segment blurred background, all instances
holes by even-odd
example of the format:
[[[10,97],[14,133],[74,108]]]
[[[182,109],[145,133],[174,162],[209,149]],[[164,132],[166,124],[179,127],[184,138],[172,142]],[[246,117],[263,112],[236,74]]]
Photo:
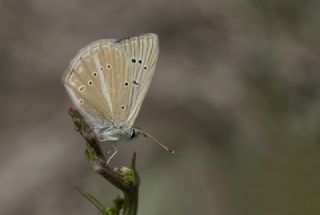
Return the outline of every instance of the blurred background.
[[[268,0],[161,0],[54,0],[0,0],[0,7],[0,120],[1,147],[0,154],[0,214],[30,214],[35,215],[78,214],[100,214],[97,210],[75,190],[73,186],[79,186],[95,195],[109,205],[120,192],[93,172],[84,155],[84,141],[74,129],[67,111],[70,102],[62,85],[61,78],[70,61],[78,50],[92,41],[103,38],[122,38],[150,32],[157,33],[160,38],[160,54],[156,73],[137,120],[136,124],[176,150],[176,155],[171,156],[151,141],[142,137],[133,142],[120,142],[120,151],[111,164],[115,166],[125,166],[129,164],[133,151],[137,151],[138,170],[142,178],[139,207],[139,215],[181,214],[258,215],[320,214],[320,50],[320,0]],[[109,144],[104,144],[105,150],[109,148]]]

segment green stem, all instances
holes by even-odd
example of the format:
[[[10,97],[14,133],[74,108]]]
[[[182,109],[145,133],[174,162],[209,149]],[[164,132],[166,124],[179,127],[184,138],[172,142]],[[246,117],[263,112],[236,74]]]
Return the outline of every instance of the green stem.
[[[122,191],[124,195],[124,200],[123,204],[118,204],[116,212],[111,214],[118,214],[119,211],[122,205],[123,207],[123,211],[122,215],[136,215],[138,207],[138,193],[140,181],[138,173],[137,173],[135,164],[136,162],[136,153],[134,153],[131,164],[131,168],[125,168],[116,170],[110,166],[106,163],[106,159],[98,141],[97,142],[96,136],[91,129],[79,112],[76,109],[70,108],[69,113],[73,120],[77,131],[85,138],[87,143],[87,147],[86,151],[87,157],[96,173],[100,174],[103,177],[107,180],[113,185]],[[100,203],[90,194],[81,191],[84,196],[90,201],[96,205],[100,211],[105,211],[104,206]],[[104,214],[109,214],[109,212],[101,212]],[[111,209],[116,209],[115,207],[111,207]]]
[[[137,214],[138,204],[138,188],[131,193],[125,193],[124,196],[125,197],[124,202],[123,211],[122,215],[135,215]]]
[[[139,191],[140,179],[138,174],[136,170],[136,153],[134,153],[131,163],[131,168],[133,172],[133,182],[132,188],[133,188],[131,192],[128,192],[124,193],[124,198],[125,196],[124,202],[124,206],[122,215],[135,215],[137,214],[138,204],[138,195]]]

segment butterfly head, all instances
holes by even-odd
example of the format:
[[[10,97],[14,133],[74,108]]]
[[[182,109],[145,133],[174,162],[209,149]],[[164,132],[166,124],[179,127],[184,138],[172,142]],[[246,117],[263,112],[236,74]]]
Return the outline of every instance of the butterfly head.
[[[130,128],[131,132],[129,139],[132,140],[137,139],[140,134],[141,134],[140,130],[136,128],[132,128],[131,130]]]

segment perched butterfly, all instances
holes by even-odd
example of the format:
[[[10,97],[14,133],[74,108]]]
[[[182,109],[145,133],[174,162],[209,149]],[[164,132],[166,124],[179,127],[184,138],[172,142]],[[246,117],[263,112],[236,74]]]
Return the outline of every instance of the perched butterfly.
[[[96,41],[91,43],[79,51],[71,62],[69,67],[63,79],[64,84],[75,108],[81,113],[92,128],[96,134],[99,141],[114,141],[114,153],[110,156],[109,161],[117,152],[116,142],[125,139],[132,139],[140,134],[150,137],[171,153],[175,152],[162,144],[145,132],[133,127],[135,121],[147,92],[155,70],[159,52],[158,35],[150,33],[125,39],[118,41],[114,39],[105,39]]]

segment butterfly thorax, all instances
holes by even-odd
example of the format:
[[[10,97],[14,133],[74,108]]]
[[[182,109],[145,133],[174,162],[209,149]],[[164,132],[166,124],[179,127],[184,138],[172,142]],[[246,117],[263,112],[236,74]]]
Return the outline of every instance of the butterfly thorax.
[[[96,133],[98,141],[114,141],[127,140],[132,139],[132,138],[134,135],[134,130],[133,128],[125,129],[127,128],[117,127],[106,127],[104,128],[95,128],[94,131]]]

